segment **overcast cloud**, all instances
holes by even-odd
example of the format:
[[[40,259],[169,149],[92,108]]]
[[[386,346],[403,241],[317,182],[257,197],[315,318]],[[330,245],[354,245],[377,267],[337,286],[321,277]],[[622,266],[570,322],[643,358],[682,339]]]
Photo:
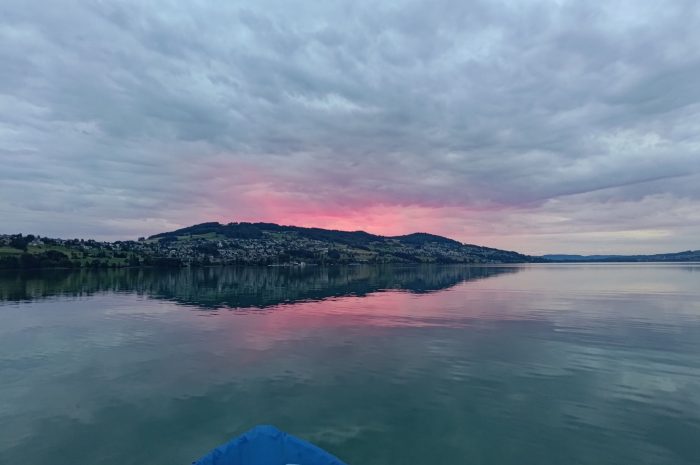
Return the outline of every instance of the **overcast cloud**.
[[[700,249],[700,1],[466,1],[384,2],[368,1],[132,2],[3,0],[0,13],[0,233],[21,232],[64,237],[131,238],[204,221],[269,221],[395,234],[419,230],[447,235],[463,241],[529,252],[655,252]]]

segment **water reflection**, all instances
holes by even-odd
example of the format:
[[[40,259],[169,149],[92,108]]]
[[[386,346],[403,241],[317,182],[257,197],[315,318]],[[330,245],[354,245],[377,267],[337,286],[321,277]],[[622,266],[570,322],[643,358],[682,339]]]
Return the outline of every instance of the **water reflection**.
[[[336,267],[221,267],[165,270],[146,269],[83,270],[79,271],[61,270],[0,273],[0,301],[25,301],[57,296],[85,296],[100,292],[115,292],[134,293],[204,308],[230,308],[265,307],[294,302],[344,296],[362,296],[381,290],[405,290],[417,293],[446,289],[459,283],[516,272],[521,268],[510,266],[446,266],[425,265],[421,266],[358,266]]]
[[[557,464],[602,465],[697,465],[700,461],[700,278],[697,266],[609,265],[478,268],[461,267],[311,270],[228,269],[126,274],[124,270],[89,276],[60,273],[55,278],[15,277],[14,300],[0,307],[0,426],[0,452],[0,463],[129,465],[186,463],[208,449],[257,423],[270,423],[315,442],[354,465],[443,465],[461,463],[488,465]],[[182,308],[181,302],[199,308],[268,306],[268,310],[195,312]]]

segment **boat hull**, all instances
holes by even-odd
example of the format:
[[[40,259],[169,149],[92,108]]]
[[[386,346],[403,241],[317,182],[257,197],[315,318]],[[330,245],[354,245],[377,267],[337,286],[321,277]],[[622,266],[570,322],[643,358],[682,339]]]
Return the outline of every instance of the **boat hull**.
[[[216,448],[206,455],[193,463],[193,465],[346,465],[336,457],[308,442],[297,438],[269,425],[262,425],[254,428],[247,432]]]

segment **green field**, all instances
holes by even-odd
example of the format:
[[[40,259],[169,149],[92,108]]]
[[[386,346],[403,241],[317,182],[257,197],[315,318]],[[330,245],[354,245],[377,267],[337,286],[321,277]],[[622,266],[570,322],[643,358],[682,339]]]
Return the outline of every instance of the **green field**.
[[[16,255],[21,254],[24,252],[22,250],[7,246],[0,246],[0,255]]]

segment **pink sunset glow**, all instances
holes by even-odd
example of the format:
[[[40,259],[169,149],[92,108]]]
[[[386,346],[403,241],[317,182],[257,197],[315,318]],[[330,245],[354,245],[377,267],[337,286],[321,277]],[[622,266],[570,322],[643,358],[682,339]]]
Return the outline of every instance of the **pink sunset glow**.
[[[216,194],[215,201],[202,209],[197,217],[202,221],[237,222],[268,222],[289,225],[353,231],[361,230],[375,234],[390,236],[421,232],[439,234],[465,242],[486,244],[493,243],[493,226],[483,220],[490,215],[501,214],[510,207],[489,201],[490,205],[483,201],[481,205],[459,205],[459,199],[447,200],[440,198],[445,188],[436,189],[436,198],[422,195],[420,182],[406,188],[414,193],[395,188],[387,189],[393,182],[393,174],[386,172],[373,172],[370,167],[356,165],[352,170],[365,181],[357,184],[330,165],[325,167],[325,172],[299,170],[297,166],[287,164],[281,168],[273,166],[259,166],[250,162],[232,163],[219,160],[211,168],[202,170],[204,181]],[[189,218],[193,213],[187,212]]]

